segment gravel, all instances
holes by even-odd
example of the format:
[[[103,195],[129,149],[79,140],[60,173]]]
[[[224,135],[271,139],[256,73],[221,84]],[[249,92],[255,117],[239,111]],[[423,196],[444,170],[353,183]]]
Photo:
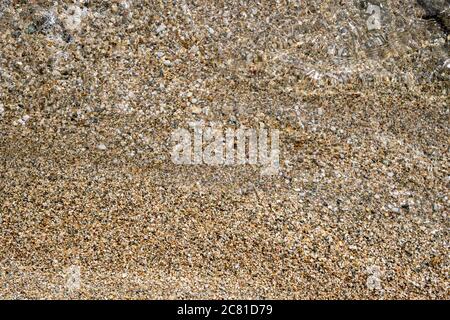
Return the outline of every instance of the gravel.
[[[449,117],[448,103],[449,77],[448,35],[443,27],[445,10],[430,16],[427,2],[370,1],[194,1],[114,1],[0,1],[0,270],[0,297],[18,299],[162,299],[231,299],[448,299]],[[200,120],[219,123],[228,128],[257,128],[261,125],[280,132],[280,170],[252,165],[220,166],[174,164],[171,160],[171,132]]]

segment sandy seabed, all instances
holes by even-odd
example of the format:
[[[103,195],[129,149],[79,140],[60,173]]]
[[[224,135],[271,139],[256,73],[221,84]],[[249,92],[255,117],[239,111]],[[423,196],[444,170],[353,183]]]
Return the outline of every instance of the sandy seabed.
[[[448,299],[449,109],[448,3],[444,1],[278,1],[0,1],[0,299],[268,299]],[[280,131],[280,170],[268,171],[257,164],[236,165],[176,164],[171,161],[171,133],[178,128],[188,128],[192,121],[221,124],[225,128],[264,128]]]

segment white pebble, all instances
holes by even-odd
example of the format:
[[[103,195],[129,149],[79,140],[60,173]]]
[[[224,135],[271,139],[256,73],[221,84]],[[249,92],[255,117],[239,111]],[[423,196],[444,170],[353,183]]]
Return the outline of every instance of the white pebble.
[[[156,30],[156,31],[158,34],[164,31],[165,29],[166,31],[166,26],[163,24],[162,24],[158,26]]]
[[[396,213],[400,213],[400,209],[396,207],[392,207],[391,210],[392,212]]]
[[[17,121],[17,123],[21,124],[22,126],[26,124],[26,123],[30,118],[30,116],[26,115],[25,114],[22,118]]]
[[[190,51],[195,54],[196,53],[200,50],[199,49],[197,45],[195,45],[191,47]]]

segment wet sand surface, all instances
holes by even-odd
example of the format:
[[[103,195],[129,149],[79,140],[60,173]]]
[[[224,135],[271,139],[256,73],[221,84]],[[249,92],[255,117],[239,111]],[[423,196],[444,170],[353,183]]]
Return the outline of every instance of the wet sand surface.
[[[391,1],[310,1],[247,2],[219,1],[136,1],[31,1],[0,1],[0,299],[168,299],[179,298],[302,299],[448,299],[449,111],[448,107],[449,65],[445,7],[434,12],[440,19],[426,19],[427,10],[414,2],[407,5]],[[264,126],[280,132],[280,171],[268,175],[260,165],[175,165],[171,159],[171,132],[199,120],[232,128]],[[368,5],[380,8],[375,20]]]

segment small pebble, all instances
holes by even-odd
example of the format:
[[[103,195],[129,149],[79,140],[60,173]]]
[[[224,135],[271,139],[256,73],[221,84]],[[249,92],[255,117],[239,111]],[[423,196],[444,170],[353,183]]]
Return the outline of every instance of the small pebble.
[[[160,34],[161,33],[166,30],[166,26],[163,24],[162,24],[158,26],[156,30],[156,33]]]

